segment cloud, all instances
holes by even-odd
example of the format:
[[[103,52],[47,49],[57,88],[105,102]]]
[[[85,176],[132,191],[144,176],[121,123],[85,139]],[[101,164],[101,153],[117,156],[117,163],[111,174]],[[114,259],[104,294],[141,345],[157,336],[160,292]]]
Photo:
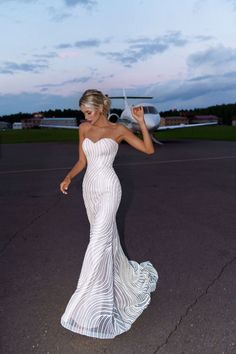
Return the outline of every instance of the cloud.
[[[202,75],[204,76],[200,76],[189,79],[188,81],[193,82],[201,81],[212,78],[214,76],[212,75]]]
[[[36,0],[20,0],[22,1],[16,0],[0,0],[0,3],[7,3],[11,1],[12,2],[27,3],[31,3],[35,1]]]
[[[49,83],[37,85],[34,87],[38,87],[41,88],[41,91],[46,91],[50,88],[53,88],[62,87],[66,85],[80,84],[84,84],[90,81],[91,80],[96,80],[97,83],[101,83],[105,81],[114,77],[114,74],[102,75],[99,74],[97,70],[98,69],[92,68],[90,70],[90,74],[86,76],[82,76],[78,78],[74,78],[69,80],[66,80],[62,82],[56,83]]]
[[[87,7],[89,7],[94,5],[98,2],[95,0],[64,0],[64,3],[69,7],[73,7],[79,5]],[[27,3],[34,3],[38,1],[40,0],[37,0],[4,0],[0,0],[0,3],[12,2]]]
[[[226,0],[229,2],[233,5],[234,10],[236,10],[236,0]]]
[[[51,52],[47,53],[39,54],[34,54],[33,57],[37,58],[39,60],[44,60],[58,57],[58,54],[55,52]]]
[[[64,0],[65,4],[70,7],[74,7],[75,6],[80,5],[91,8],[93,6],[96,4],[96,1],[92,0]]]
[[[202,42],[207,41],[214,39],[215,39],[215,37],[210,35],[198,35],[194,37],[196,38],[195,39]]]
[[[158,105],[162,106],[165,109],[171,106],[180,108],[185,107],[185,108],[204,107],[211,105],[233,102],[236,102],[236,50],[232,48],[227,48],[223,46],[207,48],[206,50],[191,54],[187,60],[192,76],[184,80],[175,80],[163,83],[157,83],[152,85],[146,90],[145,94],[157,97]]]
[[[59,87],[70,84],[83,83],[84,83],[88,82],[91,78],[91,76],[83,76],[79,78],[76,78],[68,80],[58,83],[49,83],[35,86],[37,87],[41,87],[45,89],[52,87]]]
[[[195,0],[194,4],[193,5],[193,13],[195,13],[200,12],[200,11],[205,4],[206,2],[206,0]]]
[[[122,63],[125,67],[130,67],[134,64],[138,62],[140,60],[144,60],[140,58],[137,58],[137,55],[135,51],[128,50],[127,52],[122,52],[124,53],[118,52],[109,52],[103,53],[105,52],[101,52],[97,53],[99,54],[106,57],[109,61],[110,60]]]
[[[130,95],[149,95],[154,97],[152,103],[156,104],[158,109],[163,111],[175,107],[179,109],[183,109],[201,107],[225,103],[235,103],[236,99],[236,71],[232,71],[221,75],[217,75],[201,76],[181,81],[171,81],[164,83],[156,83],[146,86],[141,86],[125,91]],[[80,90],[75,94],[66,97],[64,96],[47,93],[47,88],[42,86],[41,93],[33,93],[25,92],[18,94],[0,94],[0,111],[2,115],[20,112],[27,112],[44,111],[50,109],[78,108],[78,98],[81,94]],[[107,92],[110,95],[120,95],[120,89],[114,89]],[[69,83],[80,79],[65,80],[65,82]]]
[[[43,93],[34,93],[25,92],[18,94],[10,94],[0,95],[0,109],[1,115],[18,113],[19,112],[27,112],[31,113],[32,112],[45,111],[51,109],[63,109],[70,108],[74,109],[78,108],[78,100],[79,94],[73,95],[66,97],[59,95],[55,95]]]
[[[208,48],[207,50],[198,52],[193,54],[189,56],[187,62],[190,67],[196,67],[208,65],[215,66],[224,65],[224,66],[229,63],[234,63],[236,60],[236,49],[231,48],[227,48],[221,45],[222,46]]]
[[[79,41],[74,44],[75,47],[80,48],[97,47],[101,45],[102,41],[95,39],[88,39],[90,40],[85,40]]]
[[[166,51],[172,47],[183,47],[188,43],[188,39],[182,36],[181,32],[171,32],[161,37],[157,37],[153,39],[147,38],[146,37],[137,39],[131,39],[127,41],[129,43],[129,47],[122,52],[99,52],[99,54],[106,57],[107,59],[119,62],[126,67],[130,67],[134,64],[140,61],[144,61],[153,55],[160,54]]]
[[[74,46],[72,44],[68,43],[62,43],[56,46],[57,49],[66,49],[71,48]]]
[[[84,49],[89,48],[98,47],[104,43],[106,43],[110,40],[103,40],[92,38],[94,39],[90,39],[77,41],[74,43],[62,43],[56,46],[57,49],[61,49],[76,48]]]
[[[114,77],[114,74],[109,74],[111,75],[106,75],[102,76],[99,78],[97,80],[98,83],[101,83],[105,81]]]
[[[183,46],[189,41],[184,37],[183,37],[180,31],[176,31],[174,32],[170,32],[166,34],[161,37],[157,37],[153,40],[147,37],[145,37],[137,39],[131,39],[126,42],[131,43],[131,46],[135,48],[137,46],[148,44],[149,45],[165,45],[169,46],[172,45],[179,46]]]
[[[224,74],[224,78],[225,76],[227,78],[228,77],[232,79],[235,78],[236,80],[236,71],[230,71],[232,72],[228,72]]]
[[[197,106],[205,107],[211,104],[218,104],[236,101],[236,70],[231,72],[228,72],[222,75],[207,75],[181,81],[171,81],[161,84],[154,84],[150,86],[145,90],[145,94],[155,96],[158,104],[166,109],[166,108],[175,106],[180,108],[187,107],[193,108]]]
[[[97,1],[95,0],[65,0],[57,1],[54,6],[50,6],[50,4],[48,4],[46,0],[0,0],[0,5],[3,4],[8,4],[6,5],[13,3],[19,4],[19,6],[28,6],[32,4],[33,6],[38,3],[39,4],[45,7],[49,15],[51,20],[56,22],[60,22],[73,16],[74,15],[75,16],[74,8],[77,6],[80,6],[85,8],[90,11],[97,5]]]
[[[32,63],[21,63],[6,61],[8,62],[4,62],[2,66],[0,66],[0,74],[15,74],[19,72],[24,72],[39,73],[43,70],[47,68],[48,68],[48,64]]]
[[[72,16],[72,13],[70,12],[65,11],[65,7],[63,7],[63,8],[50,6],[46,8],[51,19],[52,20],[56,22],[60,22]]]

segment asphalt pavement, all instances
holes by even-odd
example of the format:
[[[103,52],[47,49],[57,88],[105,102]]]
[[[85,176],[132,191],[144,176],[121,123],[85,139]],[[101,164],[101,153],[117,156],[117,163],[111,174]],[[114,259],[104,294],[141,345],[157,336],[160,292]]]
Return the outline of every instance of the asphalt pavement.
[[[26,354],[30,353],[49,354],[91,354],[95,353],[152,354],[236,354],[236,201],[236,142],[186,140],[165,142],[163,146],[156,146],[156,154],[146,155],[135,150],[126,144],[121,144],[114,165],[122,186],[122,199],[117,216],[118,228],[123,247],[128,257],[139,262],[150,260],[159,272],[159,281],[149,306],[127,332],[111,340],[98,340],[70,332],[60,325],[60,318],[70,297],[75,289],[89,238],[89,226],[82,197],[81,183],[84,171],[74,179],[67,195],[63,195],[59,190],[59,184],[78,158],[78,146],[74,143],[5,144],[0,147],[0,177],[1,235],[0,242],[1,284],[0,291],[1,305],[1,354]]]

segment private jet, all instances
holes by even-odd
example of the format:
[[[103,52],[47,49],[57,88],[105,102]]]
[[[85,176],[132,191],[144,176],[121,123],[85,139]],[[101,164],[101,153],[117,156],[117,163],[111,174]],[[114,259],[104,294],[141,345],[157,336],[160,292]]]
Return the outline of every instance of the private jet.
[[[110,122],[116,123],[116,122],[124,125],[135,133],[140,131],[139,125],[132,115],[131,111],[131,107],[135,107],[142,106],[144,111],[144,117],[146,125],[150,133],[153,142],[162,145],[162,143],[156,139],[153,133],[157,131],[170,130],[212,125],[216,125],[219,123],[216,121],[203,123],[187,124],[170,125],[166,126],[161,124],[161,118],[155,105],[147,103],[141,102],[135,105],[129,105],[128,100],[131,99],[151,99],[154,97],[146,96],[126,96],[125,90],[123,90],[123,96],[109,96],[110,99],[123,99],[125,107],[120,116],[118,114],[114,113],[109,114],[108,118]],[[40,125],[42,127],[61,128],[74,129],[78,129],[76,118],[43,118]]]

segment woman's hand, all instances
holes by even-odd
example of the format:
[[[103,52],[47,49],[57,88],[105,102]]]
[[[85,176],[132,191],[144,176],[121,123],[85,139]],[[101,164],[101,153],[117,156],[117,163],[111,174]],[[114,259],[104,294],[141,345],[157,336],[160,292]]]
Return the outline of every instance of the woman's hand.
[[[131,111],[133,118],[137,120],[139,124],[144,122],[144,111],[142,106],[137,106],[139,107],[131,107]]]
[[[65,190],[67,190],[70,183],[71,183],[71,179],[68,177],[66,177],[60,184],[60,189],[63,194],[67,194],[69,193]]]

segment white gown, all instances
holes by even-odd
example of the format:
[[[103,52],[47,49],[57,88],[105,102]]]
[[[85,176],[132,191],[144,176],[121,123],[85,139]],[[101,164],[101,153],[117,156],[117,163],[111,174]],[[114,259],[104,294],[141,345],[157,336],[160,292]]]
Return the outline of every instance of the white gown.
[[[134,261],[129,261],[122,250],[116,224],[116,214],[121,198],[121,188],[119,180],[113,168],[113,162],[118,150],[118,143],[111,138],[103,138],[95,142],[85,137],[82,146],[87,159],[87,167],[82,186],[84,201],[90,225],[90,241],[86,251],[77,287],[70,300],[61,319],[62,326],[74,332],[97,338],[112,338],[130,329],[132,324],[148,305],[150,301],[150,293],[155,290],[158,277],[157,271],[149,261],[139,264]]]

